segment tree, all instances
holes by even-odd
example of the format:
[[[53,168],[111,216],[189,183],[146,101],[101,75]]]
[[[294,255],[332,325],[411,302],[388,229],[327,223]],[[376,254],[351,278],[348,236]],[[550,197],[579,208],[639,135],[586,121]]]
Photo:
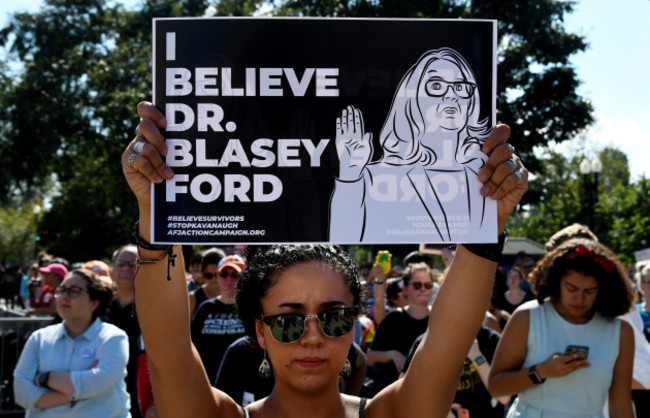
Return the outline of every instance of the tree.
[[[52,178],[57,189],[39,226],[47,249],[55,254],[77,260],[105,257],[113,248],[130,241],[136,206],[120,174],[119,158],[124,146],[132,137],[137,121],[134,112],[137,102],[151,97],[151,17],[202,16],[212,4],[211,13],[219,15],[246,15],[260,10],[261,0],[144,0],[137,11],[128,11],[121,5],[109,0],[46,0],[38,13],[17,13],[0,32],[0,41],[5,53],[0,55],[0,187],[0,198],[5,205],[13,198],[49,190]],[[589,104],[575,93],[578,82],[567,60],[569,56],[585,48],[584,39],[564,31],[562,17],[571,11],[572,3],[550,0],[539,1],[379,0],[286,0],[273,2],[276,14],[347,16],[472,17],[499,18],[499,73],[498,96],[499,120],[510,124],[514,130],[512,142],[533,171],[542,168],[532,153],[533,146],[572,137],[591,121]],[[527,196],[543,196],[541,191]]]
[[[608,147],[598,152],[598,157],[603,163],[603,167],[597,201],[594,207],[594,232],[604,244],[612,249],[624,262],[631,262],[635,251],[650,247],[650,179],[643,178],[635,183],[630,183],[627,158],[620,150]],[[558,230],[573,223],[587,224],[586,206],[584,202],[583,180],[579,171],[579,165],[585,155],[577,155],[567,158],[556,152],[549,152],[543,159],[545,176],[536,176],[531,181],[536,189],[541,190],[541,198],[539,202],[531,205],[526,210],[515,214],[509,226],[509,233],[513,236],[524,236],[539,242],[544,243]]]
[[[177,16],[202,13],[206,6],[206,0],[168,1],[146,1],[139,12],[131,12],[106,0],[47,0],[39,14],[20,13],[13,16],[7,26],[0,31],[0,41],[7,49],[2,68],[20,67],[10,76],[0,77],[0,101],[2,128],[0,132],[0,159],[3,169],[0,173],[0,196],[12,197],[42,189],[43,183],[55,174],[59,193],[51,199],[51,207],[44,216],[40,226],[46,247],[55,254],[77,260],[105,257],[112,248],[131,241],[130,233],[136,214],[135,204],[122,178],[119,157],[132,135],[137,122],[134,112],[137,102],[150,97],[151,75],[151,17],[156,16]]]

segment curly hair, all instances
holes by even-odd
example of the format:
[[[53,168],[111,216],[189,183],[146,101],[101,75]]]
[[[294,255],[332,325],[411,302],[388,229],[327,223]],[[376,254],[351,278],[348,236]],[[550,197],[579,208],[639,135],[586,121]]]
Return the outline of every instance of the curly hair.
[[[85,281],[87,286],[86,290],[91,301],[99,301],[99,304],[92,314],[92,318],[93,320],[104,315],[109,305],[115,297],[115,289],[106,282],[102,280],[92,271],[83,268],[81,269],[76,269],[68,273],[65,277],[70,277],[75,276],[79,277]]]
[[[575,223],[560,230],[553,234],[545,244],[546,251],[552,251],[552,250],[568,240],[574,238],[583,238],[598,242],[597,236],[586,226],[578,223]]]
[[[625,270],[612,251],[598,242],[589,239],[579,238],[574,238],[563,243],[545,256],[537,265],[531,274],[530,282],[537,294],[537,299],[540,304],[548,297],[557,300],[560,296],[560,283],[562,278],[571,271],[595,278],[598,282],[598,291],[593,309],[604,317],[610,319],[628,312],[634,297],[633,288]],[[580,245],[585,246],[588,255],[580,254],[577,250]],[[608,272],[606,266],[611,266]]]
[[[249,337],[257,344],[255,320],[263,314],[261,300],[267,293],[281,273],[293,265],[312,262],[321,262],[335,269],[341,276],[350,290],[354,298],[354,305],[359,307],[360,312],[365,312],[366,295],[359,280],[355,263],[339,246],[331,245],[274,245],[267,247],[260,247],[255,253],[250,246],[247,255],[247,268],[242,274],[237,284],[236,306],[239,317]]]

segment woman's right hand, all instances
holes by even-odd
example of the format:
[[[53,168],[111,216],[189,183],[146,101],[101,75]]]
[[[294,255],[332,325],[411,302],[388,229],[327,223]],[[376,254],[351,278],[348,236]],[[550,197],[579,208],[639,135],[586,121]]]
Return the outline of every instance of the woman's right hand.
[[[164,163],[163,158],[167,153],[167,145],[159,129],[166,127],[166,121],[162,113],[151,102],[140,102],[137,107],[138,114],[141,119],[136,131],[137,135],[129,144],[122,155],[122,167],[126,180],[141,206],[147,206],[151,204],[150,187],[151,182],[158,183],[173,178],[174,172]],[[139,154],[134,148],[137,142],[146,142]]]
[[[555,377],[560,377],[565,376],[579,369],[590,367],[590,362],[586,359],[579,359],[578,354],[574,353],[569,355],[565,355],[560,353],[555,353],[546,360],[535,367],[542,378]]]
[[[372,153],[372,133],[364,133],[364,126],[362,114],[358,109],[350,105],[342,111],[341,116],[336,118],[336,138],[335,143],[340,165],[339,168],[339,179],[345,181],[355,181],[359,179],[363,170],[370,160]]]

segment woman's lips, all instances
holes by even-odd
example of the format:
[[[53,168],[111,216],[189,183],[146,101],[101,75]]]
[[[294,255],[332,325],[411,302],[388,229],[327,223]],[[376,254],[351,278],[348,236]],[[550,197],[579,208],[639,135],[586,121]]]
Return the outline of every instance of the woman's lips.
[[[317,357],[305,357],[296,360],[296,363],[302,367],[307,368],[316,368],[320,366],[326,362],[322,359]]]

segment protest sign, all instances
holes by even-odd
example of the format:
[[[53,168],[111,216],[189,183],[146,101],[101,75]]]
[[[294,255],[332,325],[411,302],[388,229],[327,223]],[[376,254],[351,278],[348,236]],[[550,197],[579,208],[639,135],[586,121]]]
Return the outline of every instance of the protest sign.
[[[154,19],[154,102],[169,121],[163,132],[170,150],[165,161],[176,173],[174,179],[153,186],[152,230],[154,242],[195,244],[335,242],[344,243],[495,242],[497,235],[495,202],[480,196],[476,173],[488,158],[479,151],[495,121],[496,83],[496,22],[479,20],[258,18]]]

